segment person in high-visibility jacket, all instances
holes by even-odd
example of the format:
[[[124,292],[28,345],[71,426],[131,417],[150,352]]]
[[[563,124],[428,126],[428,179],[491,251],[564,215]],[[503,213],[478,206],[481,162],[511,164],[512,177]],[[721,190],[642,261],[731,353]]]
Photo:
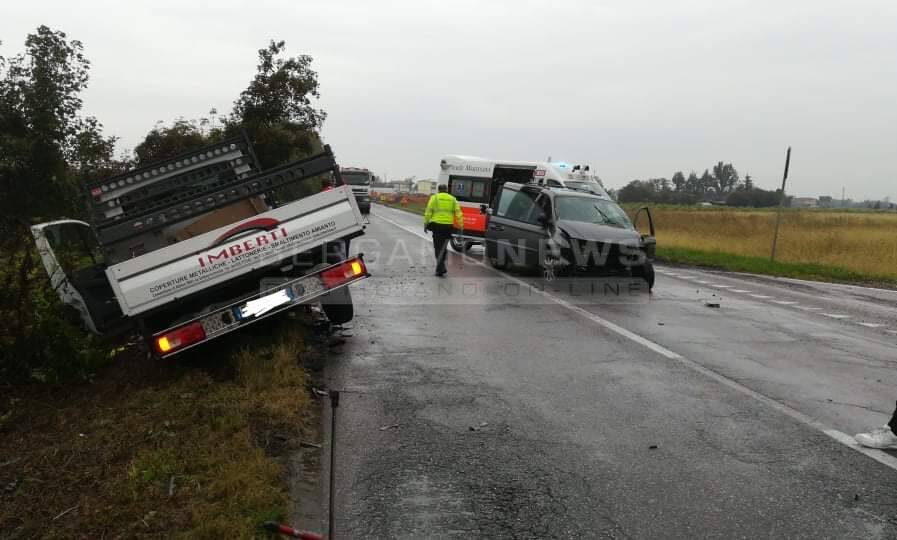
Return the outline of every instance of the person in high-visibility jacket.
[[[455,197],[448,193],[446,185],[438,185],[438,193],[430,197],[424,215],[424,226],[426,231],[432,232],[435,258],[437,263],[435,272],[436,276],[442,277],[447,271],[445,266],[446,252],[448,242],[456,228],[463,234],[463,216],[461,208]]]

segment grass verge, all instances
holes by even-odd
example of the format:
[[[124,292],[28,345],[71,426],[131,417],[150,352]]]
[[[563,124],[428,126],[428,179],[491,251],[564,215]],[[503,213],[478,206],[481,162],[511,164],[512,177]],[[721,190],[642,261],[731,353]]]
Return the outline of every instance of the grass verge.
[[[426,207],[426,202],[421,202],[409,201],[407,205],[403,205],[398,202],[378,201],[377,204],[407,211],[413,213],[423,215]]]
[[[724,270],[819,281],[828,281],[854,283],[893,287],[897,286],[897,280],[889,276],[864,274],[837,267],[818,264],[772,261],[767,257],[744,256],[721,252],[710,252],[688,248],[659,246],[657,250],[658,260],[670,263],[698,266]]]
[[[123,358],[89,384],[76,387],[13,387],[0,398],[0,527],[5,538],[140,537],[249,538],[262,535],[259,524],[270,519],[283,520],[288,513],[289,495],[283,459],[298,442],[314,414],[306,387],[306,374],[299,362],[304,346],[300,322],[291,317],[283,317],[262,332],[254,332],[248,344],[231,352],[221,350],[236,341],[201,348],[201,357],[177,361],[151,362],[139,357]],[[223,360],[209,366],[215,356]]]

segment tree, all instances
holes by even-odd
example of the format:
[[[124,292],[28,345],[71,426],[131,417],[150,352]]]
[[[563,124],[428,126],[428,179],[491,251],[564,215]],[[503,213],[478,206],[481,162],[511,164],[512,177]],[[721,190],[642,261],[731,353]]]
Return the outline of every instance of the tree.
[[[703,194],[702,184],[695,171],[691,171],[687,179],[686,178],[685,188],[686,192],[693,194]]]
[[[708,169],[706,168],[699,181],[700,188],[700,192],[705,194],[713,190],[714,190],[716,183],[715,179],[711,176]]]
[[[317,131],[327,117],[323,110],[314,108],[311,101],[320,97],[316,71],[311,70],[312,56],[304,55],[288,58],[283,57],[286,46],[284,41],[271,40],[267,48],[258,50],[259,62],[256,75],[234,104],[226,129],[229,135],[237,133],[244,128],[253,142],[261,167],[268,168],[303,157],[320,149],[321,145]]]
[[[713,167],[712,186],[718,196],[721,196],[735,189],[739,181],[739,177],[737,172],[731,163],[725,164],[721,161]]]
[[[684,191],[686,186],[686,180],[684,174],[680,171],[678,171],[673,175],[671,180],[675,191],[680,192]]]
[[[8,59],[0,58],[0,222],[0,379],[24,378],[38,372],[45,378],[78,371],[96,360],[97,352],[90,339],[61,319],[61,307],[54,291],[46,287],[47,277],[40,265],[29,230],[30,223],[62,217],[83,217],[87,210],[79,183],[86,178],[119,168],[113,156],[115,139],[102,135],[102,126],[95,118],[81,116],[81,92],[87,87],[89,66],[80,41],[68,39],[65,33],[42,26],[25,39],[25,52]]]
[[[757,188],[754,188],[750,190],[742,189],[730,192],[725,199],[728,206],[743,207],[755,207],[759,208],[766,207],[772,207],[779,204],[780,194],[775,191],[769,191]]]
[[[211,137],[204,134],[195,122],[191,122],[179,117],[171,126],[165,126],[162,122],[158,122],[154,128],[149,132],[141,143],[136,146],[134,150],[137,166],[143,166],[156,161],[172,157],[181,153],[195,149],[211,142]]]
[[[651,202],[654,198],[654,187],[652,183],[638,180],[633,180],[617,192],[617,200],[622,203],[633,202]]]
[[[83,118],[79,114],[82,106],[81,92],[87,87],[89,63],[83,54],[83,45],[77,40],[67,41],[65,34],[41,25],[36,33],[27,35],[24,53],[2,62],[6,70],[0,82],[0,125],[3,131],[0,141],[0,177],[3,181],[4,195],[0,201],[0,214],[3,220],[27,221],[33,216],[81,215],[84,211],[80,190],[69,170],[70,163],[86,172],[91,166],[111,161],[114,139],[102,138],[100,125],[93,117]]]
[[[744,180],[744,188],[746,191],[750,191],[754,188],[753,184],[753,180],[751,176],[748,174],[746,174]]]

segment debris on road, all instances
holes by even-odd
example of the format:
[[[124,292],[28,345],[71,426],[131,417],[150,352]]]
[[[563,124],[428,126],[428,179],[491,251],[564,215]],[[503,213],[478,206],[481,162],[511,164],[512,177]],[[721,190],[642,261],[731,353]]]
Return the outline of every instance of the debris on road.
[[[299,446],[305,448],[310,448],[321,449],[323,445],[316,443],[304,441],[300,441]]]
[[[378,429],[381,431],[385,431],[391,429],[397,429],[399,426],[399,424],[393,424],[389,425],[383,426]]]
[[[488,422],[483,422],[477,426],[469,426],[469,430],[472,431],[478,431],[488,426]]]
[[[312,391],[315,396],[322,397],[326,397],[329,395],[328,392],[319,389],[313,386]]]
[[[706,307],[715,308],[720,308],[720,302],[715,300],[709,300],[704,302]]]
[[[651,445],[650,444],[649,449],[655,450],[653,449],[658,449],[658,445]]]

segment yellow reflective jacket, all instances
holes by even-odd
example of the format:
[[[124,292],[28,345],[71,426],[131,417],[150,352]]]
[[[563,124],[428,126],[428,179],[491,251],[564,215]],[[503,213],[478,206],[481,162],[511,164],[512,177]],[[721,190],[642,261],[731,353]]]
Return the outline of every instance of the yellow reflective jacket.
[[[463,216],[461,208],[457,200],[451,195],[447,193],[438,193],[431,196],[428,202],[424,215],[424,224],[434,223],[439,224],[450,224],[457,223],[458,228],[463,228]]]

